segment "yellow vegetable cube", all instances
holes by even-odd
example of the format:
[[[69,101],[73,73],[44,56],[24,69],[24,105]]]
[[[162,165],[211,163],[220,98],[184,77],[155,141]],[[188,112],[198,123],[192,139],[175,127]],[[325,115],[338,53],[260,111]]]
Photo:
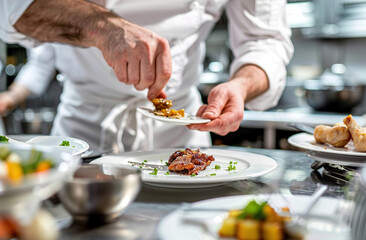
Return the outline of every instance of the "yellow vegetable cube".
[[[269,222],[267,221],[262,224],[263,238],[265,240],[282,240],[283,238],[283,231],[282,224],[279,222]]]
[[[223,223],[219,231],[219,235],[222,237],[234,237],[236,234],[236,229],[237,219],[233,217],[229,217],[225,219],[224,219]]]
[[[240,240],[259,240],[260,238],[260,221],[251,219],[244,219],[238,221],[237,230],[237,238]]]

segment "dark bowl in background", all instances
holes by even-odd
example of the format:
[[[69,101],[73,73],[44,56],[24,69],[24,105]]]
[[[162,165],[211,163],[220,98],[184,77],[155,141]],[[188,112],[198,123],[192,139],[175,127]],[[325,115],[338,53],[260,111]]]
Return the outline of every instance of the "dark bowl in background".
[[[328,85],[319,80],[306,80],[304,83],[305,96],[307,104],[315,110],[319,111],[334,112],[351,113],[352,109],[362,102],[363,98],[365,89],[365,85],[358,84],[350,85],[352,84],[336,85]]]

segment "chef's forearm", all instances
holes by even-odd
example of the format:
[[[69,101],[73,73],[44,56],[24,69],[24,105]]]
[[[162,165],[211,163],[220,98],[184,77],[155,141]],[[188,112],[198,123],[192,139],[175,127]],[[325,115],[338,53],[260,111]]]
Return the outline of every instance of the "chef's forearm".
[[[106,28],[110,28],[114,21],[122,21],[119,17],[113,13],[105,9],[98,5],[82,0],[35,0],[28,8],[14,26],[18,31],[22,33],[44,42],[58,42],[71,44],[84,47],[94,46],[99,47],[103,35]]]
[[[234,81],[238,82],[238,86],[240,86],[243,97],[246,102],[249,101],[254,98],[265,92],[269,87],[269,82],[266,74],[263,69],[262,69],[256,65],[248,64],[250,65],[245,65],[238,70],[233,76],[230,81]]]

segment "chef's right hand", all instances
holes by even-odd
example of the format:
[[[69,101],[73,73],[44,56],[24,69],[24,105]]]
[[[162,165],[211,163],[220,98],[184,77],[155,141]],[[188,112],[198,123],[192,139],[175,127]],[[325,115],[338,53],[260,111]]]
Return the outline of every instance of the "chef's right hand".
[[[114,19],[114,27],[105,30],[108,34],[99,45],[107,62],[114,70],[117,77],[120,81],[129,85],[133,85],[138,90],[148,89],[148,100],[159,96],[170,78],[172,70],[172,64],[169,45],[167,40],[151,31],[121,19]]]
[[[15,108],[16,106],[17,105],[15,100],[14,99],[13,95],[8,92],[10,91],[6,91],[1,93],[0,94],[0,115],[2,116],[7,114],[5,113],[7,113]]]

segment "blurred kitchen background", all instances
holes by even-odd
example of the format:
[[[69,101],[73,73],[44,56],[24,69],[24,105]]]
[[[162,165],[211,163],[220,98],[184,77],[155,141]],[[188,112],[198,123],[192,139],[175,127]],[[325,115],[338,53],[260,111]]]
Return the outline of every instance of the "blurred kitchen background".
[[[294,57],[288,67],[288,75],[286,88],[278,106],[266,112],[245,111],[244,120],[240,129],[236,132],[223,137],[212,134],[214,145],[238,145],[248,147],[259,147],[289,149],[286,138],[296,132],[293,128],[288,126],[288,122],[297,122],[312,125],[321,124],[332,124],[340,121],[350,113],[362,120],[366,110],[365,86],[366,82],[366,0],[289,0],[287,6],[288,21],[292,29],[292,38],[295,49]],[[4,126],[0,126],[0,130],[7,134],[49,134],[58,103],[64,79],[62,75],[56,73],[53,80],[45,94],[38,98],[31,98],[24,104],[14,111],[3,117]],[[219,83],[227,80],[229,67],[232,58],[226,28],[227,20],[224,14],[207,41],[207,53],[205,61],[205,70],[201,78],[200,90],[205,102],[209,90]],[[26,50],[18,45],[0,43],[0,91],[5,90],[12,82],[21,68],[27,61]]]

